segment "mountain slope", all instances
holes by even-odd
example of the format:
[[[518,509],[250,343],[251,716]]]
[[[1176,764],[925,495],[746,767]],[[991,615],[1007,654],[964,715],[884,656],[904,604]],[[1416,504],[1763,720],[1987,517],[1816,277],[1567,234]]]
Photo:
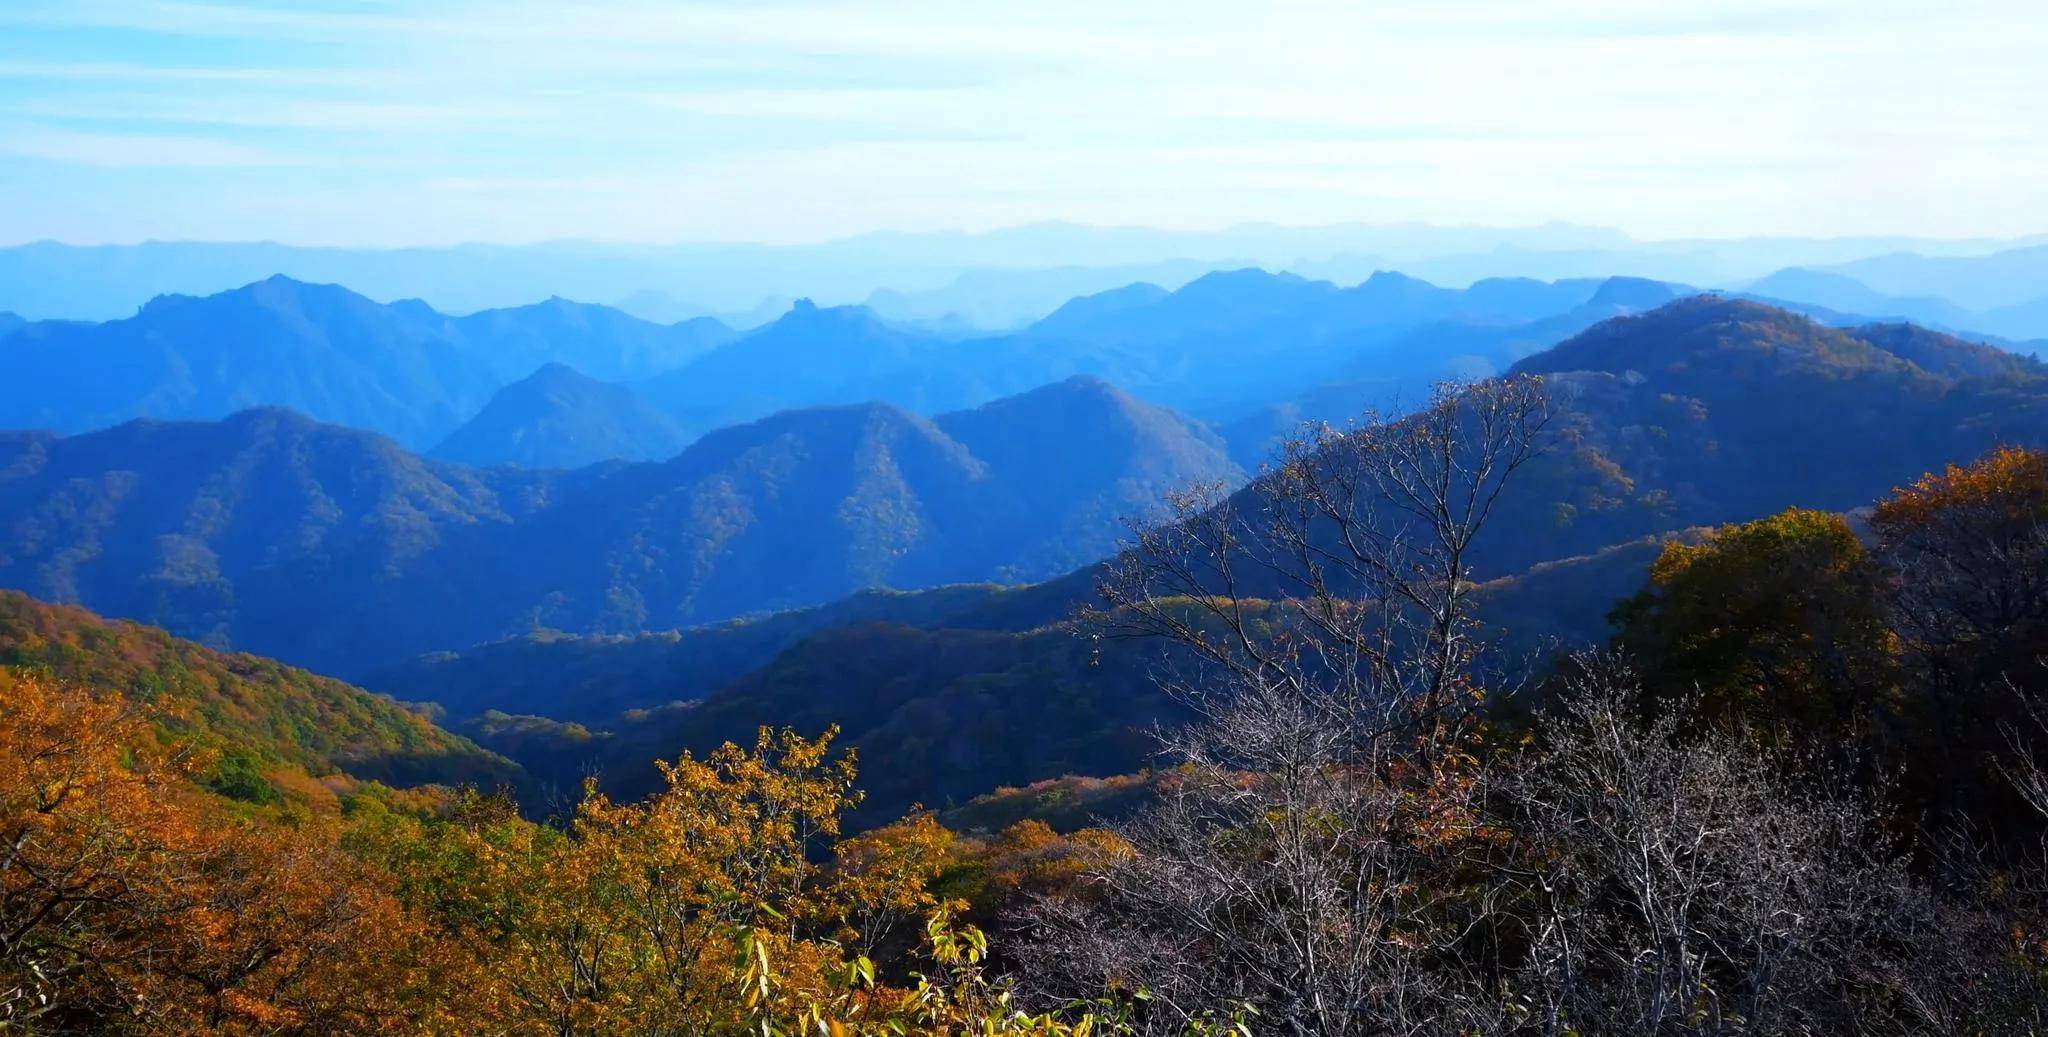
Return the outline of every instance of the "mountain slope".
[[[253,761],[262,769],[295,768],[316,779],[339,774],[400,784],[514,784],[522,779],[515,766],[386,699],[331,679],[251,655],[216,652],[149,627],[104,620],[82,609],[44,604],[17,592],[0,591],[0,665],[124,694],[161,717],[167,735],[226,755],[230,761]],[[266,796],[258,786],[238,790]]]
[[[588,378],[565,364],[549,363],[525,378],[498,391],[485,408],[428,453],[436,459],[477,466],[508,464],[542,468],[575,468],[607,460],[654,460],[674,455],[687,443],[680,428],[627,387]]]
[[[841,742],[860,753],[865,801],[852,820],[858,825],[888,821],[916,802],[941,810],[1003,785],[1016,785],[1064,774],[1123,774],[1144,766],[1156,751],[1151,725],[1182,714],[1148,679],[1147,666],[1157,656],[1149,647],[1130,644],[1098,654],[1090,640],[1066,624],[1029,631],[918,630],[885,624],[857,624],[821,632],[699,703],[655,710],[621,727],[597,757],[607,787],[627,795],[654,787],[659,775],[647,761],[687,748],[699,752],[751,735],[765,716],[803,731],[841,724]]]
[[[2012,339],[2031,342],[2033,351],[2038,355],[2044,340],[2048,340],[2048,295],[2027,301],[1999,307],[1985,312],[1978,321],[1985,331]]]
[[[77,437],[0,434],[0,585],[23,589],[45,600],[82,603],[104,614],[148,622],[211,645],[257,651],[328,672],[345,668],[444,606],[459,605],[458,590],[407,589],[405,578],[434,561],[452,538],[473,537],[479,527],[505,523],[537,506],[549,479],[506,470],[489,476],[415,457],[380,436],[313,422],[292,412],[272,408],[242,412],[218,423],[140,421]]]
[[[1191,482],[1238,478],[1213,437],[1171,413],[1138,403],[1098,381],[1070,381],[929,421],[883,403],[793,411],[710,434],[667,463],[619,471],[574,500],[522,524],[509,555],[535,560],[523,568],[529,582],[517,600],[548,600],[537,622],[562,629],[619,632],[690,625],[752,611],[814,605],[872,585],[903,588],[992,579],[1042,579],[1108,554],[1124,531],[1120,518],[1150,512],[1166,491]],[[584,571],[633,573],[630,596],[592,586]]]
[[[1865,324],[1848,331],[1854,337],[1910,362],[1930,373],[1951,380],[1973,379],[2020,380],[2039,375],[2043,369],[2037,359],[2023,357],[2005,349],[1963,340],[1911,324]]]
[[[1062,569],[1088,564],[1128,532],[1127,521],[1154,519],[1163,513],[1163,495],[1193,483],[1241,484],[1245,473],[1229,459],[1225,445],[1213,432],[1169,410],[1141,402],[1097,378],[1078,376],[1045,387],[932,419],[936,425],[986,463],[997,480],[1014,491],[1013,515],[1017,518],[999,535],[1022,548],[1020,553]]]
[[[925,420],[885,404],[791,411],[708,435],[668,462],[623,468],[515,529],[494,556],[524,559],[517,573],[504,573],[513,602],[539,603],[538,624],[562,629],[622,632],[713,620],[749,611],[812,604],[869,585],[913,586],[940,581],[982,565],[998,547],[981,534],[989,481],[983,464]]]
[[[1245,268],[1204,275],[1171,292],[1140,284],[1070,301],[1045,319],[1012,335],[965,340],[891,324],[865,308],[796,305],[772,323],[741,336],[713,319],[658,325],[613,309],[559,300],[452,317],[414,299],[381,305],[338,286],[309,284],[278,277],[205,298],[162,296],[128,319],[97,323],[40,322],[19,329],[0,358],[0,425],[78,432],[135,418],[214,419],[253,405],[286,406],[322,420],[378,431],[417,449],[438,443],[485,406],[492,393],[551,362],[563,363],[601,381],[629,381],[691,436],[792,408],[880,401],[926,415],[967,408],[1080,373],[1101,377],[1152,403],[1179,408],[1205,420],[1231,420],[1333,381],[1370,381],[1373,395],[1418,388],[1439,377],[1483,374],[1584,326],[1599,282],[1483,281],[1461,292],[1383,271],[1352,287]],[[1543,324],[1570,312],[1577,323]]]
[[[1639,316],[1610,320],[1515,366],[1515,372],[1545,376],[1553,400],[1555,445],[1504,503],[1522,532],[1511,540],[1495,540],[1500,574],[1658,532],[1758,517],[1791,506],[1839,510],[1856,507],[1929,470],[1978,456],[1997,443],[2038,444],[2048,439],[2048,367],[1924,329],[1879,326],[1852,333],[1753,302],[1697,295]]]
[[[805,638],[827,629],[863,623],[885,623],[925,629],[1023,630],[1065,619],[1073,599],[1045,596],[1031,589],[972,583],[914,591],[864,590],[822,605],[680,629],[631,635],[569,635],[549,630],[416,657],[378,670],[364,679],[365,685],[409,701],[433,702],[459,723],[493,710],[595,725],[609,724],[628,711],[699,699],[756,669]]]

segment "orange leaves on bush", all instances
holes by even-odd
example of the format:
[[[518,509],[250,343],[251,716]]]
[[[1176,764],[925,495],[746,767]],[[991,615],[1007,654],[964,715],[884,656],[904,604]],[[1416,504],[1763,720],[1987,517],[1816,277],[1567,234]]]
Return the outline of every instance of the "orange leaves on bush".
[[[128,1026],[153,1032],[378,1032],[406,1025],[409,992],[405,966],[423,954],[424,936],[366,868],[340,852],[331,831],[245,821],[188,782],[178,759],[150,755],[150,723],[120,699],[0,669],[0,1025],[109,1032]]]

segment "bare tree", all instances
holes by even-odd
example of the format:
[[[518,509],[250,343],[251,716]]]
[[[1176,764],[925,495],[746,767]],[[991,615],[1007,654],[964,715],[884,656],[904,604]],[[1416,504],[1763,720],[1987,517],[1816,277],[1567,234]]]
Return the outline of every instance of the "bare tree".
[[[1525,882],[1538,911],[1520,986],[1542,1011],[1544,1033],[1663,1034],[1852,1033],[1862,999],[1885,971],[1918,897],[1899,856],[1881,835],[1882,813],[1845,783],[1723,731],[1682,739],[1683,718],[1668,710],[1645,722],[1634,675],[1612,660],[1581,660],[1574,687],[1538,733],[1540,748],[1518,766],[1508,788],[1511,824],[1527,842]]]
[[[1460,751],[1479,692],[1469,673],[1478,648],[1471,608],[1473,546],[1514,473],[1536,455],[1547,412],[1540,382],[1520,378],[1442,389],[1418,412],[1343,432],[1324,430],[1288,446],[1277,466],[1235,497],[1196,492],[1177,499],[1174,520],[1144,532],[1104,579],[1101,623],[1111,636],[1163,637],[1175,648],[1157,679],[1199,719],[1164,735],[1164,748],[1185,770],[1159,807],[1122,828],[1135,852],[1099,877],[1104,893],[1086,910],[1046,907],[1031,959],[1040,982],[1056,993],[1144,989],[1149,1026],[1166,1033],[1246,1005],[1258,1012],[1259,1031],[1319,1035],[1456,1033],[1492,1029],[1490,1001],[1453,962],[1463,909],[1448,901],[1472,789]]]
[[[1203,711],[1252,699],[1284,699],[1345,739],[1363,745],[1460,705],[1469,698],[1469,666],[1479,650],[1471,608],[1473,547],[1513,475],[1537,455],[1548,412],[1540,380],[1519,378],[1439,388],[1427,406],[1396,421],[1372,420],[1348,432],[1324,428],[1284,445],[1279,464],[1238,495],[1220,498],[1213,487],[1175,496],[1173,519],[1140,533],[1135,547],[1112,562],[1100,588],[1108,607],[1096,616],[1111,635],[1162,637],[1183,648],[1194,669],[1161,674],[1169,689]]]

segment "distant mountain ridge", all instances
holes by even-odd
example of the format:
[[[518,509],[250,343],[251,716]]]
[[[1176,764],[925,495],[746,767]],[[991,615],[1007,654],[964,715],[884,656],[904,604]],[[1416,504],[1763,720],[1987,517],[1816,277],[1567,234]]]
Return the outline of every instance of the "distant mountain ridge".
[[[1839,326],[1885,320],[1913,323],[1934,330],[2008,344],[2048,339],[2048,281],[2024,281],[2028,267],[2022,260],[2018,284],[1972,298],[2008,299],[2018,295],[2021,301],[1973,309],[1935,295],[1898,296],[1879,291],[1840,271],[1787,268],[1747,285],[1743,295],[1767,303],[1792,308]],[[1882,276],[1888,269],[1881,263],[1853,268],[1871,270]],[[1982,263],[1997,264],[2002,257],[1982,257]],[[2048,264],[2042,264],[2041,274],[2048,275]],[[1957,260],[1967,270],[1970,261]],[[1911,266],[1904,256],[1898,261]]]
[[[1484,377],[1606,318],[1647,309],[1691,290],[1638,277],[1544,281],[1500,277],[1455,290],[1384,270],[1351,287],[1247,268],[1206,273],[1171,291],[1141,282],[1068,301],[1043,319],[1008,335],[965,337],[941,325],[909,326],[856,306],[825,307],[802,299],[774,321],[742,335],[707,317],[661,326],[603,307],[557,299],[516,308],[449,317],[414,299],[380,305],[343,288],[276,277],[213,297],[160,297],[132,318],[100,324],[41,322],[23,326],[0,356],[0,424],[78,432],[139,416],[211,420],[252,405],[286,406],[324,420],[383,432],[416,449],[432,448],[483,412],[494,394],[553,362],[638,393],[662,418],[619,396],[631,433],[617,442],[589,427],[589,446],[550,451],[451,447],[464,459],[569,465],[603,459],[665,456],[678,444],[655,428],[673,422],[683,440],[790,409],[880,401],[929,417],[976,406],[1078,374],[1102,378],[1143,400],[1180,410],[1223,429],[1239,464],[1256,463],[1277,431],[1301,420],[1338,420],[1421,396],[1435,380]],[[510,400],[481,425],[511,436]],[[553,435],[593,422],[556,414]],[[1839,286],[1836,275],[1810,274],[1804,282]],[[1829,320],[1851,324],[1859,319],[1828,309]]]
[[[1448,285],[1513,274],[1551,279],[1602,275],[1621,271],[1694,284],[1726,284],[1755,278],[1784,265],[1820,267],[1896,252],[1964,256],[2040,243],[2042,237],[1948,241],[1893,237],[1640,241],[1609,229],[1555,223],[1528,227],[1443,227],[1418,224],[1345,224],[1315,227],[1247,225],[1216,230],[1178,231],[1047,222],[977,232],[877,233],[806,245],[711,244],[644,245],[585,242],[362,249],[251,243],[155,241],[129,245],[78,246],[44,241],[0,248],[0,308],[35,318],[109,319],[163,293],[210,294],[281,272],[302,281],[343,283],[375,299],[422,297],[447,313],[502,307],[552,295],[598,300],[623,299],[640,292],[662,292],[693,302],[694,312],[733,313],[749,310],[762,298],[809,295],[839,303],[862,300],[880,288],[906,293],[957,291],[948,307],[1014,308],[1040,297],[1035,286],[973,285],[975,271],[1042,273],[1080,265],[1113,269],[1190,262],[1211,270],[1258,265],[1347,282],[1393,267]]]
[[[160,296],[129,318],[101,323],[35,321],[15,331],[0,355],[0,426],[81,432],[140,417],[210,420],[253,406],[286,406],[323,420],[384,433],[413,446],[431,446],[475,413],[497,389],[550,361],[563,361],[599,379],[642,378],[678,365],[731,336],[723,325],[701,319],[667,327],[639,321],[616,311],[561,300],[452,318],[414,300],[382,305],[339,286],[309,284],[278,276],[213,296]]]
[[[1207,273],[1171,291],[1144,282],[1070,300],[1046,317],[1012,334],[963,340],[896,325],[861,307],[821,307],[801,302],[781,319],[639,387],[652,402],[696,433],[795,406],[882,400],[928,415],[966,408],[1075,375],[1100,377],[1139,398],[1221,424],[1330,384],[1342,384],[1348,414],[1424,391],[1436,379],[1487,375],[1600,319],[1667,301],[1683,289],[1643,280],[1601,279],[1551,283],[1523,280],[1483,281],[1463,290],[1440,287],[1382,270],[1352,287],[1249,268]],[[1237,450],[1242,463],[1264,440]]]
[[[991,414],[948,415],[941,424],[881,403],[798,411],[716,432],[666,461],[562,470],[463,467],[420,458],[373,434],[328,426],[273,407],[210,423],[136,422],[84,435],[0,434],[0,584],[159,625],[217,646],[229,645],[348,675],[423,651],[460,646],[546,626],[588,633],[660,629],[828,601],[864,587],[1043,578],[1110,551],[1123,530],[1119,517],[1155,508],[1162,492],[1187,481],[1241,478],[1209,432],[1098,383],[1081,381],[1006,401]],[[994,449],[1009,441],[1037,444],[1047,458],[1089,460],[1066,467]]]
[[[802,300],[776,320],[743,335],[707,317],[661,326],[610,308],[560,299],[451,317],[416,299],[380,304],[340,286],[311,284],[277,276],[213,296],[160,296],[131,317],[102,323],[36,321],[17,329],[0,361],[0,425],[80,432],[138,417],[208,421],[251,406],[274,405],[393,436],[413,449],[429,449],[482,411],[494,393],[549,363],[562,363],[598,381],[629,384],[691,436],[798,407],[882,400],[928,416],[974,406],[1081,373],[1101,377],[1144,399],[1220,422],[1325,382],[1362,363],[1391,362],[1400,369],[1379,382],[1412,387],[1433,378],[1496,368],[1513,356],[1480,357],[1437,347],[1424,328],[1511,337],[1509,329],[1585,309],[1603,282],[1483,281],[1462,292],[1383,272],[1352,288],[1252,268],[1204,274],[1171,292],[1141,283],[1069,301],[1043,320],[1010,335],[971,337],[892,322],[863,307],[821,307]],[[1569,327],[1532,329],[1525,352],[1551,342]]]
[[[639,387],[641,394],[696,435],[797,407],[880,401],[924,413],[979,403],[996,395],[994,388],[946,359],[954,343],[887,322],[863,306],[819,307],[804,298],[777,320]]]
[[[2048,244],[2037,242],[1980,255],[1938,255],[1899,250],[1822,266],[1823,271],[1847,276],[1887,295],[1904,296],[1935,295],[1972,310],[1988,311],[2030,303],[2048,295]]]
[[[1893,318],[1939,328],[1969,328],[1975,313],[1947,300],[1935,297],[1901,298],[1878,292],[1851,277],[1838,273],[1788,267],[1748,285],[1746,291],[1752,295],[1818,305],[1838,312],[1863,315],[1875,319]]]
[[[1281,439],[1299,432],[1304,423],[1344,426],[1369,408],[1388,414],[1427,396],[1433,383],[1489,377],[1602,321],[1652,310],[1690,293],[1688,288],[1637,278],[1613,277],[1586,281],[1530,282],[1515,280],[1481,281],[1467,289],[1458,313],[1399,331],[1387,342],[1339,365],[1321,382],[1277,403],[1257,408],[1222,425],[1222,431],[1239,463],[1250,466],[1270,454]],[[1418,294],[1411,285],[1403,289],[1412,296]],[[1562,306],[1562,311],[1532,317]]]

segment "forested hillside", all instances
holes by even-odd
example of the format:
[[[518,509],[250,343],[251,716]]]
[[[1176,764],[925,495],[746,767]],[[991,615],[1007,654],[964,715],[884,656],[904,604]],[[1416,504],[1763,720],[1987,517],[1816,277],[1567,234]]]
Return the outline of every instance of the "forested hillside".
[[[0,666],[59,685],[92,688],[117,697],[154,725],[154,738],[162,748],[199,754],[201,782],[219,794],[260,804],[311,795],[332,799],[311,780],[378,781],[404,786],[432,783],[517,788],[523,779],[516,767],[382,696],[262,657],[213,651],[150,627],[102,619],[79,608],[45,604],[16,592],[0,592]]]
[[[1191,481],[1239,482],[1241,475],[1206,429],[1086,379],[941,419],[990,457],[920,416],[881,404],[801,410],[718,432],[662,463],[600,466],[568,472],[511,468],[475,470],[420,458],[375,435],[315,423],[285,410],[255,410],[215,423],[138,422],[74,438],[15,433],[0,440],[0,584],[153,623],[216,646],[244,648],[355,677],[423,651],[456,648],[544,627],[591,634],[657,630],[828,601],[867,587],[1046,578],[1108,553],[1126,530],[1121,520],[1154,510],[1165,491]],[[1010,437],[1026,437],[1040,449],[1018,454]]]

